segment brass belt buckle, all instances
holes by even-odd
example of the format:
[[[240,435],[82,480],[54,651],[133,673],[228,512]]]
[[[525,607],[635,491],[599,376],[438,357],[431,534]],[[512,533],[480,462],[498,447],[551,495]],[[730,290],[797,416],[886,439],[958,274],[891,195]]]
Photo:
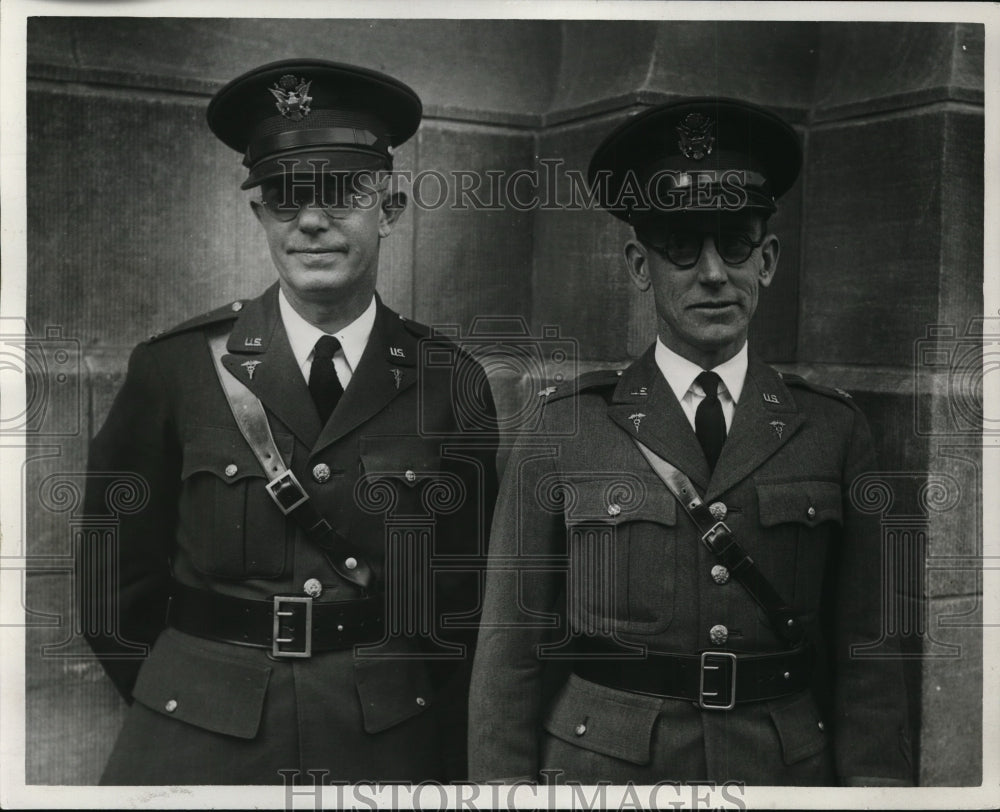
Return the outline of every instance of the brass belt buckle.
[[[293,510],[310,498],[290,469],[286,470],[269,482],[265,487],[271,497],[283,514],[287,515]]]
[[[276,658],[311,658],[312,642],[312,609],[313,599],[309,597],[287,596],[273,596],[273,607],[272,656]]]
[[[714,652],[706,651],[701,653],[698,706],[705,710],[729,710],[735,707],[737,656],[730,652]],[[711,681],[710,686],[716,690],[706,690],[706,675]]]
[[[706,532],[702,535],[701,539],[706,546],[714,553],[716,553],[715,544],[720,538],[731,537],[732,533],[724,521],[719,521]]]

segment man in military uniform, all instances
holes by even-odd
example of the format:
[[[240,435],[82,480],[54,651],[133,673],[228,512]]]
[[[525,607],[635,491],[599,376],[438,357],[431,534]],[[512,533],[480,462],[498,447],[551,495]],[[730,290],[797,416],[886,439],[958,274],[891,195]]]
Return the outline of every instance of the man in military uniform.
[[[394,149],[418,129],[421,101],[407,85],[373,71],[314,59],[266,64],[230,82],[211,100],[207,123],[222,142],[242,153],[250,174],[243,187],[261,189],[251,208],[265,233],[279,280],[258,298],[233,302],[147,340],[134,350],[123,386],[91,448],[88,512],[100,516],[119,505],[118,539],[88,539],[81,550],[83,613],[91,644],[130,708],[102,779],[105,784],[257,784],[287,781],[446,780],[464,777],[466,699],[478,595],[477,559],[483,555],[495,494],[495,410],[484,370],[465,353],[387,308],[375,292],[380,241],[390,234],[407,200],[386,184]],[[423,364],[427,352],[450,353],[453,363]],[[121,487],[130,488],[135,500],[122,507]],[[452,401],[464,393],[474,408]]]
[[[771,284],[778,267],[779,239],[766,225],[776,201],[795,181],[802,161],[797,135],[784,121],[759,107],[732,100],[701,98],[664,104],[629,119],[606,138],[591,159],[590,176],[602,205],[634,228],[623,252],[632,283],[655,296],[659,338],[624,371],[583,375],[573,387],[546,388],[542,436],[521,442],[507,465],[493,528],[490,565],[470,703],[470,774],[473,779],[539,779],[593,782],[730,781],[762,785],[904,785],[912,781],[905,696],[898,659],[864,656],[882,637],[880,528],[850,498],[851,481],[873,467],[871,436],[864,417],[847,395],[774,370],[746,349],[748,328],[762,290]],[[892,655],[891,639],[878,652]],[[576,433],[561,439],[575,419]]]

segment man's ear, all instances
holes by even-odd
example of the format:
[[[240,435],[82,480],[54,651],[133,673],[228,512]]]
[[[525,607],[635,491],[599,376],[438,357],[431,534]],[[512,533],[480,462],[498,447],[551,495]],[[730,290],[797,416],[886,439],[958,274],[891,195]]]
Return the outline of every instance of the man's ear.
[[[634,285],[641,291],[647,291],[651,285],[651,278],[649,274],[649,268],[647,250],[642,244],[635,239],[631,239],[624,245],[624,255],[629,275]]]
[[[764,287],[768,287],[771,283],[777,270],[780,253],[780,243],[778,238],[774,233],[769,233],[765,235],[761,248],[762,264],[759,273],[759,284]]]
[[[263,210],[263,206],[260,201],[252,198],[249,202],[252,210],[255,216],[258,221],[262,222]]]
[[[408,202],[407,194],[400,192],[385,192],[382,198],[379,222],[379,233],[382,238],[388,236],[405,209]]]

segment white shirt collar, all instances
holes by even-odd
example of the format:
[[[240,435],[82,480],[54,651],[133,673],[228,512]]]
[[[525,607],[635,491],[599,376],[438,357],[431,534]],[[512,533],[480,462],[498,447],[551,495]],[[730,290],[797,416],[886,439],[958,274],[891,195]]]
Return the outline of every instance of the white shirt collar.
[[[319,338],[326,334],[319,328],[305,320],[293,307],[279,288],[279,311],[296,361],[308,377],[307,372],[315,345]],[[355,320],[333,335],[338,339],[351,373],[355,370],[362,356],[374,325],[376,314],[376,301],[374,296],[365,311]]]
[[[693,386],[696,377],[702,372],[702,368],[668,348],[658,336],[655,349],[655,361],[679,402]],[[748,367],[748,352],[747,345],[745,341],[740,350],[730,359],[711,370],[719,375],[734,404],[739,401]]]

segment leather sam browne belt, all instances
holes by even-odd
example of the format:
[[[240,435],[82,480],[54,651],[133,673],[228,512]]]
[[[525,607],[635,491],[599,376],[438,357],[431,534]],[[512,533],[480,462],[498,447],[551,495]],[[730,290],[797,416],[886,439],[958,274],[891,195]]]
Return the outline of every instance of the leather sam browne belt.
[[[169,625],[191,635],[226,643],[269,649],[275,658],[296,658],[309,657],[315,652],[347,649],[358,643],[376,643],[384,637],[384,607],[382,597],[336,602],[315,602],[312,598],[299,595],[278,595],[268,600],[244,599],[190,587],[174,582],[167,620]]]
[[[813,661],[813,651],[810,645],[794,650],[770,654],[738,654],[734,652],[705,651],[698,654],[648,653],[644,658],[622,658],[608,659],[581,659],[574,663],[574,672],[584,679],[615,689],[665,698],[693,701],[705,710],[730,710],[738,703],[762,701],[800,692],[809,688]],[[616,656],[609,652],[608,658]]]

